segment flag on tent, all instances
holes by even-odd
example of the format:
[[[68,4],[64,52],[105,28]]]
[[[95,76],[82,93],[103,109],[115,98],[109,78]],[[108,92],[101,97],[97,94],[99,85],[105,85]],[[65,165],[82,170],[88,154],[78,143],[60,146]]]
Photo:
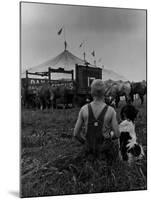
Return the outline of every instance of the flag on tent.
[[[95,56],[95,51],[93,49],[93,52],[91,54],[94,58]]]
[[[79,46],[80,49],[83,45],[84,43],[84,40]]]
[[[61,35],[63,28],[63,26],[58,32],[58,33],[56,34]]]

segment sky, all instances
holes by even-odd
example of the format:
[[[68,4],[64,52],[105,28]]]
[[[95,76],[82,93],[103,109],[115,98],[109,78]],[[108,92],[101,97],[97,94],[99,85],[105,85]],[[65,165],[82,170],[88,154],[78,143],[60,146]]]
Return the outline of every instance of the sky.
[[[94,63],[94,57],[90,54],[95,49],[95,58],[98,66],[104,65],[105,68],[110,69],[132,81],[140,81],[146,79],[146,11],[144,10],[124,9],[97,7],[75,6],[51,4],[29,3],[22,3],[21,6],[21,71],[23,72],[27,69],[42,63],[56,56],[64,50],[64,40],[66,37],[67,45],[67,49],[77,56],[83,59],[83,52],[85,47],[86,54],[86,58],[90,63]],[[63,26],[65,27],[63,32],[59,36],[57,33]],[[85,44],[80,49],[79,46],[85,40]]]

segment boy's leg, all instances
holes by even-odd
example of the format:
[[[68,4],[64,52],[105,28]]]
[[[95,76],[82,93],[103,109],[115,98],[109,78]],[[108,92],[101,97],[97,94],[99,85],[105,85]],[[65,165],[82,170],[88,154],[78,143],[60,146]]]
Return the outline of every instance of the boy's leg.
[[[104,152],[105,155],[107,160],[108,165],[112,165],[112,163],[118,159],[119,155],[119,144],[118,140],[114,140],[114,141],[112,140],[108,140],[110,141],[106,141],[106,150]]]

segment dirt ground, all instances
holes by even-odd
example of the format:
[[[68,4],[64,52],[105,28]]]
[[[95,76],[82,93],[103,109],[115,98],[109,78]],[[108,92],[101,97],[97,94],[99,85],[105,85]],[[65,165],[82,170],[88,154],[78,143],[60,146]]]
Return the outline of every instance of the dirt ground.
[[[78,115],[79,109],[76,109],[56,110],[53,112],[50,110],[43,111],[22,109],[21,118],[21,177],[20,181],[21,185],[21,196],[24,197],[47,196],[56,195],[64,195],[73,194],[92,193],[111,192],[120,191],[143,190],[147,189],[147,159],[145,158],[141,163],[130,166],[121,161],[116,161],[112,167],[108,166],[104,160],[92,162],[85,157],[83,153],[83,146],[72,138],[73,129]],[[136,123],[136,131],[139,142],[143,145],[145,152],[147,152],[147,119],[146,100],[144,105],[140,105],[140,101],[138,99],[134,104],[139,110],[138,117]],[[121,108],[125,103],[124,101],[120,102],[119,109],[116,109],[118,118],[119,120],[119,113]]]

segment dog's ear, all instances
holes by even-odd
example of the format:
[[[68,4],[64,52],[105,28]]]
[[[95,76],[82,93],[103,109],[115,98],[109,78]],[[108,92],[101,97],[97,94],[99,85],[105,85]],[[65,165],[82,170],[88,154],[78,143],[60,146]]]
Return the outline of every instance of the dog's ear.
[[[127,107],[125,106],[123,106],[120,113],[121,120],[124,120],[125,118],[125,114]]]
[[[139,111],[140,110],[136,109],[133,105],[130,105],[128,111],[128,113],[129,119],[133,121],[133,123],[136,118]]]
[[[131,138],[130,133],[128,132],[121,132],[120,137],[120,142],[123,143],[128,143],[128,139],[129,141]]]

